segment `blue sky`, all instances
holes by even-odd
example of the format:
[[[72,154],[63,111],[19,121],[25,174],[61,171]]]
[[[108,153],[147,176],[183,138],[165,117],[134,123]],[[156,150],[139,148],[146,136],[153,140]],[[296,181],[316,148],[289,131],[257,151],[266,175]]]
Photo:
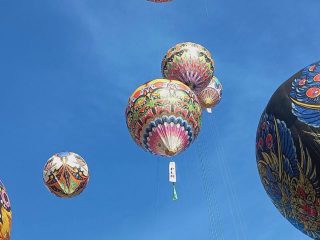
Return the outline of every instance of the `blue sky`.
[[[213,235],[215,239],[292,240],[309,239],[293,227],[278,213],[264,191],[257,172],[254,150],[256,129],[260,115],[272,94],[283,81],[305,66],[319,59],[320,47],[318,43],[320,33],[317,29],[319,1],[315,0],[304,1],[274,0],[264,1],[236,0],[176,0],[168,4],[155,4],[142,0],[94,0],[16,1],[0,0],[0,75],[1,91],[0,98],[1,120],[0,129],[1,163],[0,176],[8,190],[13,210],[13,222],[12,239],[52,240],[57,239],[170,240],[209,240]],[[186,151],[177,157],[179,201],[171,201],[171,187],[167,180],[168,160],[151,155],[138,148],[130,137],[125,124],[124,112],[129,95],[138,85],[160,76],[160,62],[168,48],[182,41],[192,41],[203,45],[211,51],[216,62],[216,74],[223,84],[223,99],[212,115],[204,114],[202,131],[197,141]],[[50,194],[43,184],[42,171],[45,162],[54,152],[65,151],[75,151],[87,160],[92,177],[87,188],[80,196],[73,199],[60,199]]]

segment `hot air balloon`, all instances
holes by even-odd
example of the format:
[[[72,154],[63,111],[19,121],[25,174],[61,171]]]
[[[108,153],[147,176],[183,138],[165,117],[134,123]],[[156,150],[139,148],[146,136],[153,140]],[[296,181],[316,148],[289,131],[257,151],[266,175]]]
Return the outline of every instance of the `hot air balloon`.
[[[12,217],[11,206],[7,192],[2,182],[0,180],[0,239],[3,240],[9,240],[10,238],[11,229],[12,221]]]
[[[170,157],[176,155],[188,147],[192,143],[199,133],[201,125],[201,107],[196,96],[190,88],[179,81],[163,79],[155,79],[141,86],[134,91],[130,98],[126,112],[127,125],[130,133],[135,142],[140,146],[153,154]]]
[[[165,56],[162,61],[162,73],[165,78],[173,80],[178,80],[188,85],[191,89],[197,93],[201,91],[208,86],[213,76],[214,72],[214,61],[212,58],[211,54],[207,49],[202,46],[198,44],[189,42],[185,42],[176,45],[170,49]]]
[[[285,218],[297,228],[309,236],[316,239],[320,239],[320,137],[320,62],[316,62],[298,72],[288,80],[281,85],[271,98],[266,108],[262,114],[257,130],[256,145],[256,156],[258,169],[262,183],[266,191],[273,203]]]
[[[211,113],[211,108],[215,107],[220,101],[222,96],[222,86],[219,80],[214,76],[211,80],[208,86],[197,95],[200,103],[203,108],[207,109],[208,112]]]
[[[87,184],[89,180],[89,172],[88,167],[86,163],[82,157],[75,153],[71,152],[62,152],[53,155],[47,162],[44,168],[43,174],[43,178],[46,185],[49,190],[58,197],[67,198],[73,197],[79,194],[83,191]]]
[[[129,99],[128,105],[126,109],[126,118],[127,126],[132,137],[135,142],[144,149],[149,152],[156,155],[171,157],[176,155],[187,148],[196,138],[200,132],[201,124],[201,107],[195,94],[189,87],[179,81],[163,79],[155,79],[141,86],[135,90]],[[169,178],[173,185],[173,199],[176,200],[177,196],[175,188],[176,177],[175,176],[175,166],[172,162],[169,169]]]

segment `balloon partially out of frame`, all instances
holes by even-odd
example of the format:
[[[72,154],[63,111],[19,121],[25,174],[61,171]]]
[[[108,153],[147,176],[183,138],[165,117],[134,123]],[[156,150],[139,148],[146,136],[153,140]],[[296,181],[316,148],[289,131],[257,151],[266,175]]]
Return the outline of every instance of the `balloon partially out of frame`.
[[[12,214],[10,201],[5,187],[1,181],[0,182],[0,239],[7,240],[11,239],[10,238],[11,229],[12,221]]]
[[[266,108],[262,114],[257,131],[256,144],[256,159],[261,180],[266,191],[273,203],[284,217],[297,228],[309,236],[315,239],[320,239],[320,123],[320,61],[306,67],[284,82],[272,96]]]

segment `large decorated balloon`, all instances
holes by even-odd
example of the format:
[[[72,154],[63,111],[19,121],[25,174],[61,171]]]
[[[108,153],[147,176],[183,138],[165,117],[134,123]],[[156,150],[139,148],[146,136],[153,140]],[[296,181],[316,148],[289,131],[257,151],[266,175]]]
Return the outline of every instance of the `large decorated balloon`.
[[[190,87],[193,91],[197,92],[201,91],[208,86],[213,76],[214,72],[214,61],[212,58],[211,54],[207,49],[202,46],[198,44],[189,42],[185,42],[176,45],[170,49],[165,56],[162,61],[162,73],[164,77],[168,79],[177,80],[181,81]]]
[[[215,107],[220,101],[222,96],[222,86],[219,80],[214,76],[211,80],[208,86],[197,95],[200,103],[202,107],[207,109],[208,112],[211,112],[211,108]]]
[[[201,127],[201,107],[196,96],[190,88],[179,81],[163,79],[155,79],[141,86],[135,90],[129,99],[128,105],[126,111],[126,120],[128,128],[132,137],[136,143],[146,150],[154,154],[164,156],[173,156],[179,153],[188,147],[196,139]]]
[[[271,98],[266,108],[261,117],[257,131],[256,144],[256,155],[259,174],[262,182],[267,193],[276,207],[282,214],[286,218],[297,228],[309,236],[316,239],[320,239],[320,61],[301,70],[281,85]]]
[[[88,167],[86,163],[82,157],[75,153],[71,152],[62,152],[53,155],[47,162],[44,168],[43,175],[44,181],[49,190],[54,194],[59,197],[68,198],[75,196],[79,194],[83,191],[87,184],[89,180],[89,172]]]
[[[11,205],[7,193],[6,189],[1,181],[0,182],[0,240],[10,240],[11,227],[12,223],[12,218]]]

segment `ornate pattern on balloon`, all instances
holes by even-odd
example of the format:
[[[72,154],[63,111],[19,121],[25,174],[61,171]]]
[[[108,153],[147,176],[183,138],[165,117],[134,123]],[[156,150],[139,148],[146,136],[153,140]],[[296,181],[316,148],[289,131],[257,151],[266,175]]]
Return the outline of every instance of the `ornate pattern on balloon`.
[[[86,163],[82,157],[75,153],[71,152],[62,152],[52,156],[47,162],[44,168],[43,174],[43,178],[46,185],[50,191],[54,194],[59,197],[68,198],[75,196],[79,194],[83,191],[87,184],[89,180],[89,172],[88,167]]]
[[[190,87],[194,92],[199,92],[206,88],[213,76],[214,72],[214,61],[209,51],[201,45],[189,42],[185,42],[176,45],[170,49],[165,56],[162,61],[162,73],[165,78],[174,80],[178,80],[184,83]]]
[[[314,127],[320,127],[320,61],[303,69],[300,74],[292,83],[292,88],[290,93],[290,97],[292,102],[292,113],[302,122]]]
[[[284,122],[277,119],[272,115],[264,113],[261,118],[257,132],[256,149],[258,168],[261,180],[266,191],[272,200],[274,204],[282,214],[286,218],[296,227],[311,237],[316,238],[320,238],[320,189],[316,174],[316,169],[313,165],[308,150],[302,144],[299,137],[299,144],[300,156],[298,157],[296,148],[290,131]]]
[[[145,133],[143,137],[143,145],[145,149],[153,153],[157,153],[161,155],[174,155],[182,149],[187,148],[192,141],[193,132],[192,131],[192,126],[188,122],[183,120],[181,117],[171,116],[162,116],[149,123],[149,124],[146,128]],[[169,139],[165,134],[171,132],[171,136]]]
[[[173,156],[179,153],[188,147],[192,143],[199,133],[201,126],[201,107],[196,96],[190,88],[179,81],[163,79],[156,79],[144,84],[134,91],[129,100],[128,106],[126,110],[126,118],[127,126],[132,137],[139,146],[154,154],[164,156]]]
[[[208,86],[197,95],[200,103],[203,108],[212,108],[216,106],[220,101],[222,97],[222,85],[218,79],[214,76],[211,80]]]
[[[11,206],[9,198],[7,194],[7,192],[2,182],[0,180],[0,239],[3,240],[10,240],[11,227],[12,223],[12,217]]]

